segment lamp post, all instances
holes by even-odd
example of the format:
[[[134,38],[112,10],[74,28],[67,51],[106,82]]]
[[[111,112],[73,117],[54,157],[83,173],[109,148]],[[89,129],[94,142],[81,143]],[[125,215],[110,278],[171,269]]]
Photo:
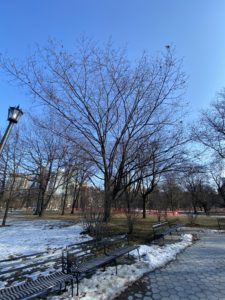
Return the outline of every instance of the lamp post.
[[[2,152],[5,144],[9,136],[11,130],[13,126],[13,125],[17,123],[19,119],[23,114],[22,110],[21,110],[18,105],[17,107],[9,107],[8,112],[8,119],[9,123],[4,135],[0,143],[0,156]]]

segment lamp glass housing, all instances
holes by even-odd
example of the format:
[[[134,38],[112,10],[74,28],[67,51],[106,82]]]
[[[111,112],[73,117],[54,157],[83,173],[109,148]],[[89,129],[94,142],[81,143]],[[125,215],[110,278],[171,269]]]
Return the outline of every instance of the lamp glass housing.
[[[19,107],[19,106],[15,107],[9,107],[8,114],[8,121],[15,123],[17,123],[19,119],[23,114],[22,110]]]

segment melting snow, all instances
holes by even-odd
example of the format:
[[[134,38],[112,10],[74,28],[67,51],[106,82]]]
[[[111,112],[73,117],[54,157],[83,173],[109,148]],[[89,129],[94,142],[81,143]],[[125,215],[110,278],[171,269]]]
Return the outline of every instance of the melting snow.
[[[118,274],[115,276],[115,267],[107,267],[105,271],[99,270],[89,278],[82,279],[79,287],[80,295],[72,298],[70,290],[58,296],[48,296],[49,300],[63,299],[104,300],[109,300],[117,296],[130,284],[140,278],[146,273],[151,271],[166,264],[170,261],[175,259],[177,254],[187,247],[192,244],[192,235],[188,234],[183,234],[180,241],[160,247],[156,245],[146,246],[148,245],[140,245],[140,250],[141,260],[139,261],[136,249],[131,254],[136,260],[130,265],[123,264],[118,266]],[[37,220],[35,221],[11,221],[9,224],[13,226],[5,227],[0,229],[0,259],[6,259],[12,256],[18,256],[62,247],[89,239],[89,237],[82,238],[80,234],[82,227],[76,224],[59,221],[53,221]]]

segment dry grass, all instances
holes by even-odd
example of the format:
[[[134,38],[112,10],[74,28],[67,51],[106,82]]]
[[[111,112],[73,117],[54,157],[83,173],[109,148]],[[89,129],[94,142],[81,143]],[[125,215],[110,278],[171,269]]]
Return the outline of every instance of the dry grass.
[[[147,243],[151,241],[153,236],[152,225],[158,222],[157,217],[148,215],[145,220],[140,216],[136,221],[132,235],[130,237],[131,241],[134,241],[140,243]],[[180,215],[175,217],[168,217],[168,221],[171,223],[176,223],[181,224],[187,226],[200,227],[214,229],[218,229],[217,216],[215,215],[210,216],[200,215],[197,217],[194,224],[190,224],[190,219],[185,215]],[[107,225],[107,231],[118,233],[119,232],[127,232],[128,230],[127,222],[125,214],[114,214],[111,219],[111,220]],[[161,220],[164,221],[164,219]]]
[[[152,225],[157,222],[157,217],[147,215],[146,219],[142,219],[141,214],[137,219],[134,225],[134,231],[130,237],[132,241],[139,242],[147,242],[151,241],[152,237]],[[180,215],[176,217],[169,217],[168,219],[170,222],[184,224],[182,225],[216,229],[218,229],[217,215],[206,216],[204,215],[199,215],[196,219],[194,224],[190,224],[190,219],[185,215]],[[106,230],[114,233],[123,232],[128,232],[127,221],[125,214],[113,214],[111,220],[106,226]],[[59,212],[48,212],[47,210],[41,218],[41,219],[52,220],[62,220],[73,221],[77,222],[82,220],[82,215],[80,212],[76,212],[72,216],[69,211],[64,214],[66,215],[60,215]],[[22,219],[28,219],[32,220],[39,219],[39,217],[34,215],[30,212],[22,212],[18,214],[13,212],[9,214],[9,217],[13,216]]]
[[[38,215],[34,215],[32,211],[24,211],[14,212],[14,211],[8,214],[8,218],[12,217],[15,218],[30,220],[36,220],[40,219],[45,220],[58,220],[79,221],[82,219],[82,215],[81,212],[75,212],[75,214],[70,214],[70,212],[67,212],[63,215],[56,211],[46,211],[40,218]],[[0,211],[0,218],[2,213]]]

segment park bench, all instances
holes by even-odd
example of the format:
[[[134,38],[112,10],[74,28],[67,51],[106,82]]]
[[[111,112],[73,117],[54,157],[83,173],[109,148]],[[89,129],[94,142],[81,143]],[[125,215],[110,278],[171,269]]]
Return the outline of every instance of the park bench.
[[[224,218],[220,217],[222,218],[217,218],[218,225],[218,229],[221,230],[225,230],[225,218]]]
[[[73,277],[71,274],[67,274],[61,271],[62,267],[61,256],[61,250],[54,253],[44,252],[35,253],[30,255],[17,257],[0,261],[0,278],[5,280],[7,286],[0,288],[0,300],[22,300],[34,299],[48,294],[51,292],[62,291],[69,284],[71,284],[73,295]],[[52,273],[48,272],[50,267]],[[46,276],[46,271],[49,273]]]
[[[178,233],[178,229],[182,226],[178,224],[172,225],[170,225],[169,222],[165,221],[165,222],[158,223],[153,225],[152,227],[153,233],[153,240],[157,240],[162,239],[164,240],[165,236],[170,235],[175,232]]]
[[[122,235],[106,238],[101,239],[103,240],[94,240],[78,244],[71,245],[64,250],[62,257],[64,269],[68,274],[72,274],[76,279],[77,289],[77,296],[79,292],[79,281],[88,273],[95,272],[98,268],[103,267],[105,271],[105,265],[114,264],[116,269],[116,275],[117,273],[117,259],[122,256],[129,253],[134,250],[138,251],[139,258],[140,260],[139,250],[139,246],[135,245],[130,245],[127,235]]]
[[[0,299],[3,300],[24,300],[33,299],[47,294],[58,289],[59,289],[60,293],[65,286],[69,283],[71,283],[72,289],[72,297],[73,295],[73,276],[62,272],[56,272],[54,273],[46,276],[42,276],[37,279],[33,280],[14,286],[4,288],[0,289]]]

